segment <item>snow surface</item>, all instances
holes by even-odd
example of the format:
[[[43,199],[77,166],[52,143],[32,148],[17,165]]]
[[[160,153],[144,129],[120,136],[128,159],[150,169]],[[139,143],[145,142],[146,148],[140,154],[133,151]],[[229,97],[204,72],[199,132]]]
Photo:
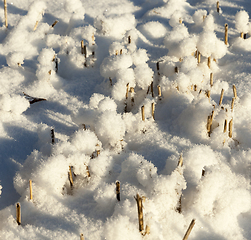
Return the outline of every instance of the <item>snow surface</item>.
[[[98,0],[40,0],[7,0],[8,28],[5,27],[4,4],[1,5],[0,50],[0,157],[0,239],[80,239],[81,233],[86,240],[102,239],[113,240],[134,239],[162,240],[183,239],[193,218],[195,224],[189,236],[189,240],[251,240],[251,113],[251,23],[249,19],[251,12],[250,0],[221,0],[218,14],[215,0]],[[143,232],[139,231],[137,203],[135,199],[137,194],[143,199]],[[16,222],[16,203],[21,204],[21,225]],[[120,181],[120,202],[117,198],[116,184]],[[225,44],[225,24],[228,24],[228,43]],[[32,199],[30,199],[30,179],[32,188]],[[238,95],[234,96],[234,85]],[[246,33],[246,39],[239,36]],[[221,92],[224,98],[220,104]],[[160,88],[162,96],[157,96]]]

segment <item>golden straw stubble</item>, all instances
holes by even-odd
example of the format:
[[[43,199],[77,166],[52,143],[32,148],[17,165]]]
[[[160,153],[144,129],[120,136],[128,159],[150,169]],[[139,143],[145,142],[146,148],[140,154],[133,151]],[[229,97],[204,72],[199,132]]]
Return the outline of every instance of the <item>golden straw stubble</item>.
[[[141,233],[144,229],[143,218],[143,210],[142,199],[139,195],[138,193],[135,198],[137,203],[138,211],[139,228],[139,230]]]
[[[194,227],[195,223],[195,219],[193,219],[190,224],[188,228],[186,233],[185,234],[183,238],[183,240],[187,240],[191,232],[193,227]]]

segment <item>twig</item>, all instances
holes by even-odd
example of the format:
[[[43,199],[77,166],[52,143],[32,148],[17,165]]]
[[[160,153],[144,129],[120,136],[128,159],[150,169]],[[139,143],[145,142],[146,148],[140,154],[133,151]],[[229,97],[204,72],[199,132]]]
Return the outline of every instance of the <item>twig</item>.
[[[193,227],[194,227],[195,223],[195,219],[193,219],[190,224],[188,228],[186,233],[185,234],[183,238],[183,240],[187,240],[191,232]]]
[[[80,234],[80,240],[84,240],[84,235],[82,234]]]

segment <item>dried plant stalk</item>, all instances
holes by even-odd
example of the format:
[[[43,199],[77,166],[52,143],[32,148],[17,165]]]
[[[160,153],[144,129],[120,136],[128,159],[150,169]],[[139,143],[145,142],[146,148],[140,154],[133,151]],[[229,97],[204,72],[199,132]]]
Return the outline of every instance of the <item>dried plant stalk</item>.
[[[231,109],[233,112],[235,98],[233,96],[231,104]]]
[[[144,229],[143,220],[143,211],[142,198],[138,195],[140,194],[137,194],[135,199],[136,199],[138,210],[138,214],[139,226],[139,230],[141,233]]]
[[[179,18],[179,24],[182,24],[182,18]]]
[[[32,180],[29,180],[29,184],[30,194],[30,200],[33,200],[32,187]]]
[[[146,235],[150,234],[150,227],[147,225],[146,224],[145,233],[144,235]]]
[[[118,50],[116,50],[115,53],[116,57],[118,54]]]
[[[117,200],[120,201],[120,183],[118,180],[116,183],[116,192]]]
[[[227,119],[225,119],[224,126],[224,131],[222,132],[226,133],[227,129]]]
[[[232,133],[233,123],[233,119],[231,119],[229,123],[229,137],[232,138]]]
[[[51,129],[51,139],[53,145],[55,142],[55,136],[54,129]]]
[[[143,121],[145,121],[145,115],[144,104],[141,108],[142,118]]]
[[[72,168],[73,167],[69,166],[69,178],[71,187],[73,187],[73,181]]]
[[[4,8],[5,22],[5,27],[8,28],[8,24],[7,15],[7,0],[4,0]]]
[[[132,43],[131,42],[131,36],[128,36],[128,44]]]
[[[82,234],[80,234],[80,240],[84,240],[84,235]]]
[[[152,98],[153,97],[154,97],[153,84],[153,83],[152,81],[150,88],[151,87]]]
[[[233,90],[234,98],[237,99],[237,91],[235,85],[233,85]]]
[[[181,153],[178,163],[177,167],[178,166],[182,167],[183,165],[183,157]]]
[[[126,88],[126,99],[128,99],[129,89],[129,83],[127,83]]]
[[[194,227],[195,223],[195,219],[193,219],[190,224],[188,228],[186,233],[185,234],[183,238],[183,240],[187,240],[191,232],[193,227]]]
[[[155,120],[155,104],[153,102],[151,105],[151,111],[153,119]]]
[[[33,29],[34,32],[37,28],[39,21],[36,21],[35,25]]]
[[[20,203],[17,203],[16,206],[16,220],[18,225],[21,225],[21,207]]]
[[[109,77],[110,85],[113,86],[112,79],[110,78]]]
[[[175,73],[178,73],[179,71],[178,67],[176,65],[175,69]]]
[[[223,104],[222,103],[224,91],[224,89],[222,89],[220,98],[219,105]]]
[[[216,5],[217,9],[218,14],[219,13],[220,5],[218,0]]]
[[[208,68],[211,68],[211,57],[209,55],[208,60],[208,64],[207,62]]]
[[[82,39],[81,44],[81,54],[84,54],[84,41]]]
[[[87,177],[90,178],[90,176],[89,167],[87,165],[86,168]]]
[[[201,54],[198,50],[198,56],[197,57],[198,61],[198,65],[201,61]]]
[[[208,135],[210,138],[210,135],[212,131],[212,125],[214,113],[214,111],[212,111],[212,114],[208,116],[207,125],[207,129]]]
[[[210,90],[207,90],[206,93],[206,95],[209,99],[210,97]]]
[[[210,85],[212,88],[213,84],[213,73],[210,73]]]
[[[135,105],[134,104],[134,88],[132,87],[130,88],[131,98],[131,106]]]
[[[228,24],[225,24],[225,45],[228,45]]]
[[[244,38],[244,33],[242,32],[241,31],[240,36],[243,40]]]
[[[56,20],[51,26],[52,28],[56,26],[55,25],[60,21]]]
[[[120,53],[121,56],[123,52],[121,48]]]
[[[161,88],[158,84],[157,89],[158,87],[158,96],[161,97]]]

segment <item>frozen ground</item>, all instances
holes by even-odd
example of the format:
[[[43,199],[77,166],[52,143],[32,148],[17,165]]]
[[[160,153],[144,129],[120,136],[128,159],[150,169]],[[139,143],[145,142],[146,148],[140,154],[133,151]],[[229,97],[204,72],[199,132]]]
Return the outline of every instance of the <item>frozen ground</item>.
[[[88,240],[106,239],[111,240],[136,239],[182,239],[191,221],[195,218],[195,224],[189,236],[191,240],[234,240],[251,239],[251,191],[250,187],[251,171],[251,26],[248,19],[251,14],[251,2],[247,0],[220,1],[220,9],[218,14],[215,0],[133,0],[105,0],[55,0],[51,1],[7,0],[8,28],[5,27],[4,4],[2,0],[0,15],[2,24],[0,31],[0,164],[0,239],[80,239],[80,233]],[[139,232],[137,203],[135,198],[138,193],[143,200],[144,231]],[[21,204],[21,226],[16,221],[16,203]],[[120,181],[120,202],[116,196],[116,181]],[[225,24],[228,24],[228,41],[225,45]],[[32,180],[32,201],[30,197],[29,180]],[[70,168],[72,173],[73,187],[70,183]],[[145,117],[142,121],[142,106],[144,106]],[[246,40],[240,37],[241,31],[246,35]],[[238,92],[234,97],[233,84]],[[56,139],[52,142],[52,128]],[[219,104],[222,91],[224,99]],[[177,166],[182,157],[183,165]],[[86,47],[81,49],[81,40]],[[151,113],[154,105],[154,119]],[[162,96],[157,96],[160,88]],[[199,52],[201,60],[198,64]]]

